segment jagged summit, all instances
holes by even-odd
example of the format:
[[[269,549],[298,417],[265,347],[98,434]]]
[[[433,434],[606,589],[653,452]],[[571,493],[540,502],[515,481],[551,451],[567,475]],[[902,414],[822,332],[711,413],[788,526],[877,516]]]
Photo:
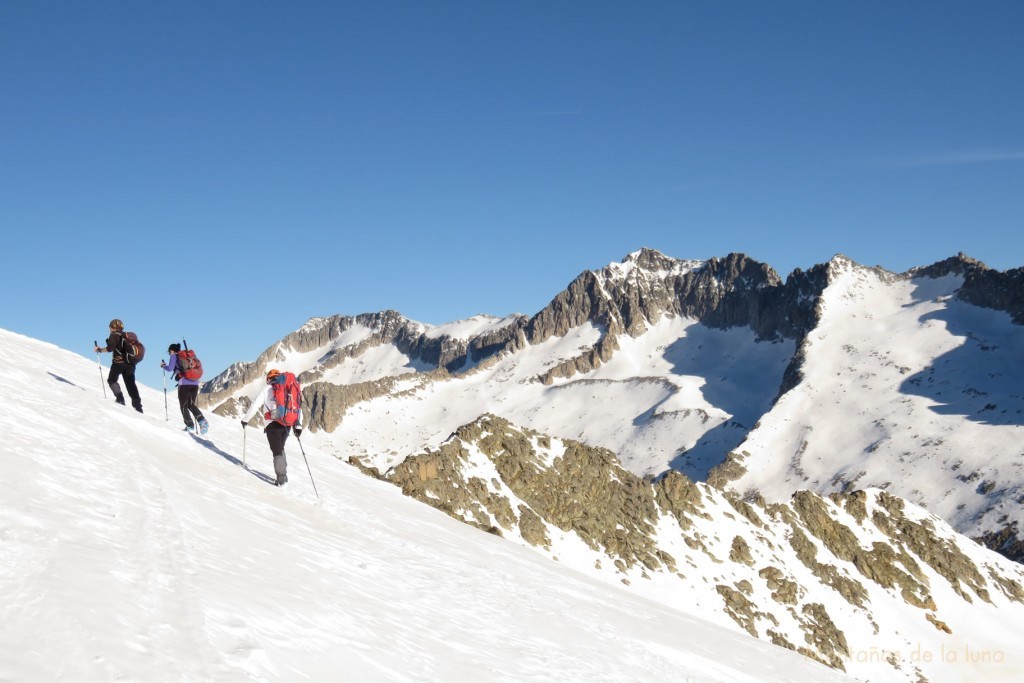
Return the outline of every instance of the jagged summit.
[[[990,270],[984,263],[959,251],[958,254],[926,266],[919,266],[913,267],[904,272],[893,271],[880,265],[870,266],[858,262],[842,253],[838,253],[831,258],[828,263],[829,270],[835,273],[852,270],[869,270],[890,277],[906,278],[923,277],[937,278],[952,274],[957,275],[965,275]]]
[[[705,262],[694,260],[682,260],[669,257],[656,250],[647,247],[629,254],[620,262],[610,264],[598,272],[609,281],[619,281],[637,277],[642,273],[651,276],[661,278],[673,275],[680,275],[700,268]]]
[[[912,268],[906,274],[911,277],[928,277],[937,278],[952,274],[965,276],[990,270],[984,263],[961,252],[956,255],[937,262],[928,266]]]
[[[863,266],[852,259],[841,253],[837,253],[829,260],[828,265],[835,269],[850,269]]]

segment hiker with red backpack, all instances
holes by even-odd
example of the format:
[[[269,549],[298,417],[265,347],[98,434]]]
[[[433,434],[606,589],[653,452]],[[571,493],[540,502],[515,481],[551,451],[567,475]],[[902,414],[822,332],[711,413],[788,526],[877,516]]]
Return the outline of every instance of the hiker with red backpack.
[[[132,401],[133,408],[139,412],[143,412],[140,394],[135,381],[135,364],[142,360],[144,353],[144,348],[134,333],[125,332],[123,322],[119,319],[112,319],[109,324],[109,334],[104,347],[95,344],[95,353],[109,352],[113,354],[110,370],[107,379],[107,383],[110,387],[118,404],[125,405],[125,399],[118,382],[119,378],[123,378],[127,392]]]
[[[196,434],[197,430],[202,436],[207,433],[209,426],[207,421],[197,405],[202,366],[194,351],[187,348],[183,351],[181,344],[173,343],[168,346],[169,358],[167,362],[161,362],[161,367],[165,372],[169,372],[178,384],[178,399],[186,430],[190,434]]]
[[[241,421],[244,429],[255,415],[262,410],[267,424],[265,431],[272,454],[276,477],[275,486],[284,486],[287,482],[287,465],[284,450],[284,446],[289,434],[293,430],[298,439],[302,434],[301,386],[293,373],[270,369],[266,376],[267,388],[253,399],[249,409]]]

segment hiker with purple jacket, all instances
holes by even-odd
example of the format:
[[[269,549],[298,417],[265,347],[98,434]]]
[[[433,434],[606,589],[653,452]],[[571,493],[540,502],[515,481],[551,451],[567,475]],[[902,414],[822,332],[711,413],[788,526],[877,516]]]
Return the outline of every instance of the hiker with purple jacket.
[[[174,343],[168,346],[169,361],[161,363],[161,367],[165,372],[169,372],[178,384],[178,397],[180,408],[185,425],[185,430],[191,434],[196,434],[198,425],[198,432],[203,435],[207,433],[209,426],[207,421],[197,405],[197,401],[200,384],[199,380],[188,379],[184,374],[179,362],[179,354],[181,350],[181,344]],[[195,423],[192,421],[195,416]]]

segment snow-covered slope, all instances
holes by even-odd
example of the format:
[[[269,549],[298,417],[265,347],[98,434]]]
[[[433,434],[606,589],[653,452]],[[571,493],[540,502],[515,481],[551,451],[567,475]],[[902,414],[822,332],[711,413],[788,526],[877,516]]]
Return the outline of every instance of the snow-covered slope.
[[[808,487],[822,492],[877,486],[922,505],[973,537],[1015,523],[1024,525],[1024,388],[1024,328],[1012,322],[1009,313],[970,305],[955,296],[965,281],[961,275],[899,277],[838,258],[829,263],[830,281],[820,301],[821,320],[803,343],[802,381],[782,398],[738,449],[744,454],[736,460],[747,472],[732,484],[739,490],[755,490],[775,500],[786,500],[794,489]]]
[[[162,393],[142,387],[145,416],[103,399],[96,362],[34,340],[0,330],[0,373],[14,390],[0,393],[0,408],[6,416],[0,514],[0,681],[206,680],[515,681],[837,681],[849,679],[803,657],[571,571],[534,552],[463,525],[340,462],[308,443],[305,450],[322,499],[318,503],[293,439],[288,444],[291,481],[285,490],[269,486],[270,458],[262,433],[250,429],[244,439],[237,421],[212,416],[209,442],[184,435],[175,414],[165,423]]]
[[[637,592],[724,625],[731,623],[765,640],[798,651],[869,681],[1017,680],[1024,672],[1014,652],[1024,617],[1024,569],[955,532],[940,519],[877,489],[827,499],[802,491],[786,504],[749,503],[674,473],[657,482],[645,482],[620,467],[611,452],[517,428],[499,417],[486,416],[460,429],[440,449],[412,457],[380,477],[401,487],[403,491],[468,523],[522,544],[542,549],[563,564],[611,582],[621,581]],[[956,652],[956,661],[934,659],[938,652]],[[915,651],[933,653],[926,661]]]

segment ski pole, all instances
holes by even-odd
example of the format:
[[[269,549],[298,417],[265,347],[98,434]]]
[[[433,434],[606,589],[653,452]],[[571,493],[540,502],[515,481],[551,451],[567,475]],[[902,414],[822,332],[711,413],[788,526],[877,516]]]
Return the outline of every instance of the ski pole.
[[[164,389],[165,407],[165,421],[169,421],[168,407],[167,394],[167,377],[166,372],[162,372],[163,378]]]
[[[316,488],[314,479],[305,454],[303,446],[302,446],[300,437],[296,435],[296,439],[300,446],[300,451],[301,451],[309,473],[310,478],[317,498],[319,501],[319,496]]]
[[[246,430],[243,424],[243,453],[242,464],[243,468],[247,469],[246,462]]]
[[[96,352],[99,372],[101,377],[101,387],[103,391],[103,396],[106,400],[105,384],[103,380],[102,364],[101,364],[99,351]],[[94,339],[94,348],[98,349],[98,342]]]

